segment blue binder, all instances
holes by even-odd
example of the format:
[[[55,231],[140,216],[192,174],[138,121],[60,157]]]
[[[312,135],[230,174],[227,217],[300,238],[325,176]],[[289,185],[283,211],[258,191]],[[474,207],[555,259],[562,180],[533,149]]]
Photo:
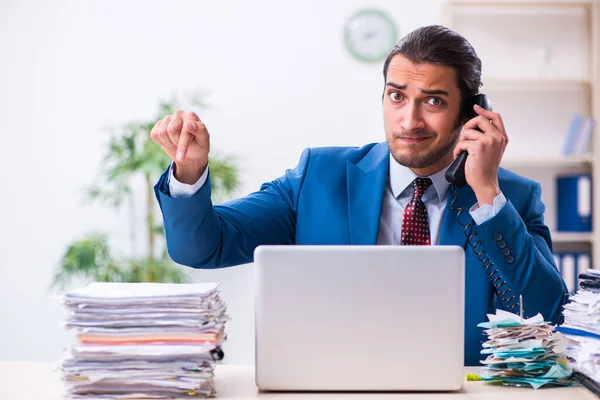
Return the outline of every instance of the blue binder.
[[[554,251],[554,257],[559,271],[568,288],[569,293],[575,293],[579,288],[579,281],[578,277],[580,273],[586,273],[588,269],[592,267],[593,265],[591,258],[591,254],[587,252],[559,251]]]
[[[557,202],[557,227],[558,231],[569,232],[592,232],[592,183],[590,174],[579,174],[581,175],[557,176]]]

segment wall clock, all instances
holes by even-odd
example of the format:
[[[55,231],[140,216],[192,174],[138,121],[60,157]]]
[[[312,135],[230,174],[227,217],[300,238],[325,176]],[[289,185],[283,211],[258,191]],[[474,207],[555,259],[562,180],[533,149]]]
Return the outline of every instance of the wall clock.
[[[352,56],[356,59],[365,62],[381,62],[391,52],[398,39],[398,32],[394,22],[385,12],[375,9],[362,9],[349,17],[344,26],[344,42],[347,49]]]

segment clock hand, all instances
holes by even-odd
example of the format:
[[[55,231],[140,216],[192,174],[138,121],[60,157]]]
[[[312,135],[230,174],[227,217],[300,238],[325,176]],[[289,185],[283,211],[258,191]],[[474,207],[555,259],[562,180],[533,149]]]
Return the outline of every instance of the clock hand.
[[[364,40],[369,40],[377,35],[377,32],[375,30],[371,30],[362,35]]]

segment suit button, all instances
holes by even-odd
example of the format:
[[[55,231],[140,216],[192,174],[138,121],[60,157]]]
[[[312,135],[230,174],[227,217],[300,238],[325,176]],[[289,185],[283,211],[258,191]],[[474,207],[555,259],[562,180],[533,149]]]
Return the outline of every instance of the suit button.
[[[505,241],[504,240],[500,240],[498,241],[497,242],[497,246],[502,249],[504,249],[506,246],[507,245]]]
[[[493,236],[495,240],[499,241],[502,240],[503,237],[501,233],[497,232],[493,234]]]
[[[510,250],[506,247],[501,250],[502,255],[506,256],[510,255]]]
[[[510,264],[514,262],[514,257],[512,255],[508,255],[505,257],[505,261]]]

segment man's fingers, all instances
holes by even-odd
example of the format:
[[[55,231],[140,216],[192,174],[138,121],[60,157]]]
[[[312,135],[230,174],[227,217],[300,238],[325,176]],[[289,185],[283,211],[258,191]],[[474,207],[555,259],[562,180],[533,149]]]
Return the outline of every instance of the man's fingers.
[[[468,128],[465,126],[462,131],[461,134],[461,141],[462,139],[471,140],[477,140],[483,138],[484,133],[474,129]]]
[[[164,123],[164,120],[159,120],[151,133],[151,135],[154,141],[162,147],[164,148],[167,144],[168,143],[164,143],[162,138],[161,137],[161,130]]]
[[[185,112],[178,110],[158,121],[152,129],[150,133],[152,140],[161,146],[176,161],[183,161],[188,155],[188,151],[193,142],[197,142],[200,153],[193,155],[193,158],[200,157],[208,153],[210,145],[208,133],[205,126],[196,114],[192,112]]]
[[[489,119],[489,115],[484,115],[482,114],[466,122],[463,127],[463,132],[467,132],[471,131],[470,137],[467,139],[475,139],[473,132],[482,131],[487,135],[482,138],[503,142],[505,146],[508,142],[508,137],[506,133],[492,122],[494,121]],[[490,111],[483,110],[488,113]]]
[[[479,129],[485,133],[493,133],[497,131],[496,127],[490,121],[487,116],[480,115],[476,117],[469,120],[464,124],[463,128],[464,130],[471,129]]]
[[[470,146],[475,142],[480,139],[484,139],[484,133],[474,129],[469,129],[464,126],[461,132],[459,141],[455,147],[454,152],[454,158],[456,158],[463,150],[467,151]]]
[[[193,134],[190,133],[184,130],[180,136],[178,146],[177,148],[176,161],[180,162],[184,160],[191,142],[194,138]]]
[[[453,154],[455,159],[462,151],[466,151],[464,144],[466,142],[462,140],[456,144]]]
[[[182,133],[185,132],[189,133],[195,136],[199,139],[199,143],[201,144],[204,142],[200,139],[203,139],[203,136],[208,135],[206,127],[202,121],[198,120],[199,121],[189,120],[184,120],[184,125],[182,129]]]
[[[184,113],[183,114],[183,119],[187,121],[188,120],[196,121],[200,121],[199,117],[193,112],[186,112]]]
[[[197,136],[206,133],[206,127],[203,122],[198,119],[199,120],[184,120],[184,125],[181,132],[185,131]]]
[[[454,152],[453,154],[455,159],[462,151],[466,151],[469,152],[473,147],[477,145],[475,140],[471,140],[460,140],[455,147]]]
[[[160,145],[160,143],[157,136],[158,127],[160,126],[161,120],[160,120],[156,122],[150,133],[151,139],[155,142]]]
[[[186,120],[183,125],[177,148],[177,156],[176,154],[177,161],[181,161],[185,159],[189,147],[192,141],[196,140],[200,147],[205,147],[208,140],[208,133],[204,124],[198,120]]]
[[[163,119],[160,127],[158,132],[158,136],[161,142],[164,149],[171,149],[176,146],[171,140],[169,136],[167,131],[172,117],[169,115]]]
[[[170,139],[175,147],[179,143],[182,127],[184,122],[181,116],[183,114],[180,112],[176,112],[171,119],[168,125],[167,129],[167,133]]]
[[[487,110],[475,104],[474,109],[478,114],[483,116],[490,120],[495,127],[503,136],[507,136],[503,121],[499,113]]]

